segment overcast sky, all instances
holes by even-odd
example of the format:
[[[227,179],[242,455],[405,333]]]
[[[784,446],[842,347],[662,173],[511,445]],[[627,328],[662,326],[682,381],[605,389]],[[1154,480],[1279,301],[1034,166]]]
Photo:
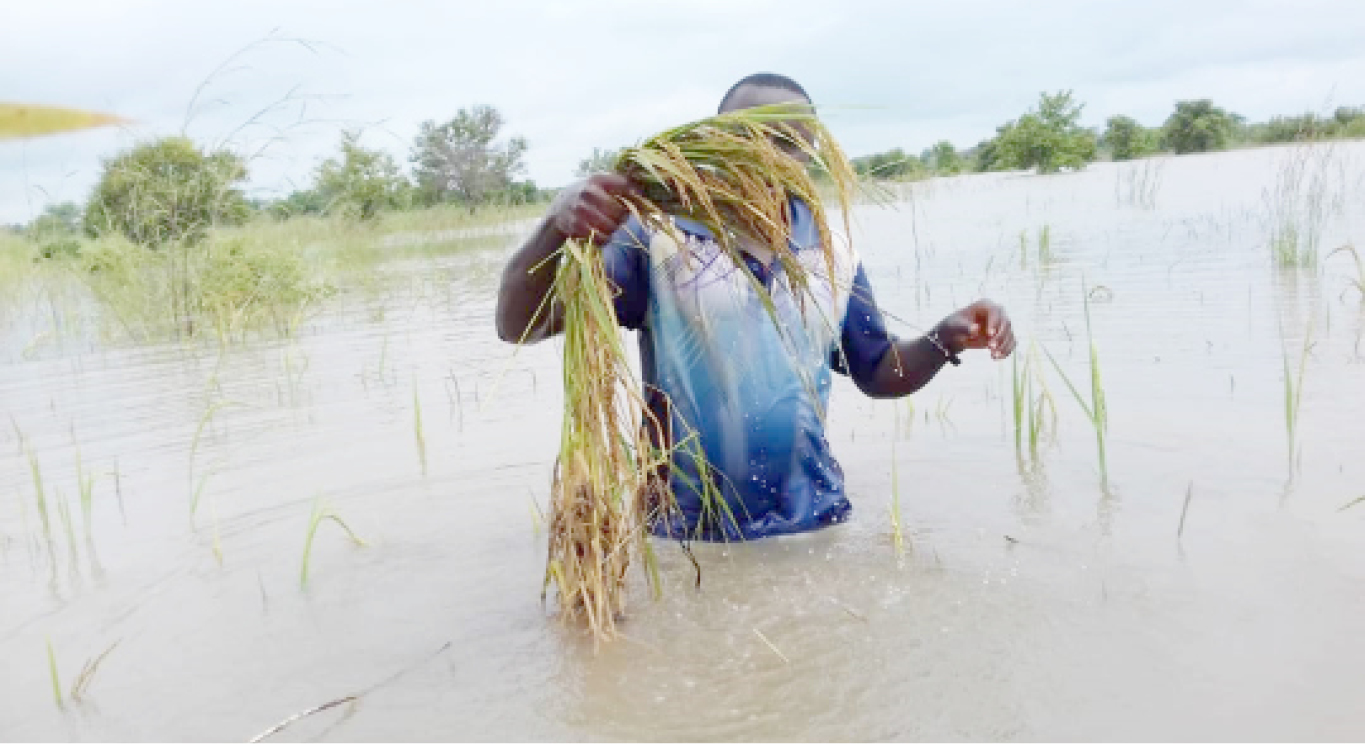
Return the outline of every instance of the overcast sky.
[[[403,165],[420,121],[447,119],[462,107],[486,102],[504,112],[508,132],[528,139],[527,175],[543,186],[562,185],[592,147],[619,147],[671,125],[709,114],[730,84],[751,71],[776,71],[798,79],[827,111],[825,117],[853,156],[898,146],[916,152],[942,138],[968,148],[1034,103],[1041,90],[1073,89],[1085,106],[1083,124],[1096,127],[1116,112],[1159,125],[1178,99],[1206,97],[1251,119],[1365,103],[1365,2],[1165,2],[964,2],[749,0],[522,2],[507,0],[392,2],[116,0],[0,0],[0,101],[63,104],[112,112],[134,122],[124,129],[0,144],[0,223],[26,221],[51,200],[85,200],[103,158],[148,137],[184,131],[203,143],[223,143],[251,157],[252,194],[273,197],[307,184],[313,167],[336,146],[340,128],[364,127],[364,144],[389,150]]]

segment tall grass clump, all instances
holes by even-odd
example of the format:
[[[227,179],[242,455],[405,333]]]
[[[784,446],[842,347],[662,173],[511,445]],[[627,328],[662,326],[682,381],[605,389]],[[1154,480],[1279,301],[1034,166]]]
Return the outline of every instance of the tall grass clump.
[[[1344,196],[1342,165],[1335,145],[1306,143],[1287,150],[1278,168],[1274,186],[1263,193],[1269,225],[1269,242],[1274,264],[1281,268],[1312,268],[1318,265],[1322,228],[1329,214],[1341,209]]]
[[[674,508],[671,494],[654,476],[668,466],[670,454],[654,446],[645,429],[668,424],[651,420],[639,385],[632,378],[612,302],[614,289],[606,277],[598,249],[570,240],[560,253],[554,293],[564,312],[564,411],[560,449],[552,490],[546,586],[554,585],[562,617],[583,619],[598,640],[614,636],[616,619],[625,611],[627,571],[636,556],[643,561],[657,592],[658,585],[648,538],[650,524]],[[614,169],[640,186],[641,195],[626,204],[648,229],[672,232],[671,214],[695,219],[710,229],[723,253],[741,267],[741,235],[767,245],[785,270],[793,292],[800,298],[815,279],[790,248],[789,197],[800,198],[810,206],[817,222],[829,278],[835,276],[832,238],[816,184],[806,166],[790,153],[803,153],[835,184],[845,215],[854,180],[852,168],[836,143],[809,108],[784,105],[733,112],[676,127],[621,152]],[[755,290],[772,318],[777,318],[770,294],[754,279]],[[688,438],[678,433],[677,447]]]
[[[1036,349],[1032,344],[1022,366],[1017,354],[1012,361],[1012,406],[1016,455],[1022,464],[1024,453],[1024,438],[1027,433],[1029,458],[1036,463],[1039,459],[1039,450],[1044,434],[1050,429],[1055,434],[1057,423],[1056,403],[1041,374],[1035,371],[1038,365]],[[1036,397],[1034,393],[1035,380],[1039,390]]]
[[[1158,158],[1145,158],[1124,165],[1116,174],[1116,201],[1121,205],[1132,206],[1147,210],[1155,209],[1162,182],[1163,172],[1167,160]]]
[[[1038,262],[1040,266],[1045,266],[1051,264],[1055,258],[1052,249],[1051,230],[1049,224],[1045,224],[1039,229],[1038,244]]]
[[[1096,437],[1097,451],[1102,486],[1107,487],[1108,483],[1106,444],[1106,435],[1108,423],[1108,413],[1101,375],[1097,348],[1093,334],[1089,304],[1089,292],[1083,281],[1083,303],[1088,343],[1090,375],[1090,394],[1088,398],[1082,394],[1049,351],[1043,349],[1049,360],[1070,391],[1091,424]]]

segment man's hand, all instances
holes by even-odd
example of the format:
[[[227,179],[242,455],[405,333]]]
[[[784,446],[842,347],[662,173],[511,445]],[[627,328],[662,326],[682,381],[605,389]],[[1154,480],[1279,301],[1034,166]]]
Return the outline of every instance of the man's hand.
[[[590,238],[599,245],[606,242],[626,220],[630,212],[619,197],[634,193],[634,188],[629,180],[617,174],[596,174],[561,191],[549,209],[550,226],[565,239],[586,240]]]
[[[980,300],[946,317],[935,329],[941,341],[955,353],[968,349],[989,349],[993,359],[1004,359],[1013,352],[1016,342],[1011,323],[1003,307],[989,300]]]

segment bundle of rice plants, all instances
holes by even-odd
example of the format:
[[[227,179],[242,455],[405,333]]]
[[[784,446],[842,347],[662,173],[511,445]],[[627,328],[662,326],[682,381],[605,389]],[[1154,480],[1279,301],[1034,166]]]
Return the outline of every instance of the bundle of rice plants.
[[[652,420],[639,385],[632,377],[612,301],[615,290],[603,267],[600,251],[584,242],[568,241],[560,252],[554,296],[564,309],[564,413],[558,462],[552,486],[546,589],[554,585],[561,614],[567,620],[583,619],[597,640],[611,638],[626,607],[627,570],[636,556],[644,563],[656,594],[661,587],[648,538],[651,522],[676,507],[671,495],[655,477],[669,468],[670,454],[656,446],[646,430],[667,423]],[[627,206],[648,229],[670,231],[672,215],[690,218],[708,227],[722,250],[741,267],[741,237],[765,245],[783,268],[790,291],[802,298],[815,279],[791,248],[790,197],[805,201],[814,216],[829,278],[835,275],[832,237],[811,169],[825,172],[833,183],[846,219],[855,175],[846,157],[809,107],[785,105],[746,109],[672,128],[620,153],[613,169],[639,186],[639,195],[627,199]],[[754,287],[776,323],[776,317],[768,290],[755,280]],[[666,441],[691,441],[684,432]],[[813,168],[792,155],[804,154]]]

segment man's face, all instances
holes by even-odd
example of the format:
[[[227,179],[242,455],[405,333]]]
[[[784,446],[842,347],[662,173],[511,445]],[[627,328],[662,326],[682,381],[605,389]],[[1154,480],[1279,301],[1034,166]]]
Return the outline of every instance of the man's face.
[[[745,85],[734,94],[726,108],[726,112],[750,108],[788,104],[806,111],[810,110],[811,103],[800,94],[786,89],[766,86]],[[789,155],[803,163],[808,163],[811,159],[808,153],[793,142],[777,141],[776,145]],[[813,139],[808,125],[801,121],[790,121],[789,126],[796,131],[808,146],[813,145]]]

